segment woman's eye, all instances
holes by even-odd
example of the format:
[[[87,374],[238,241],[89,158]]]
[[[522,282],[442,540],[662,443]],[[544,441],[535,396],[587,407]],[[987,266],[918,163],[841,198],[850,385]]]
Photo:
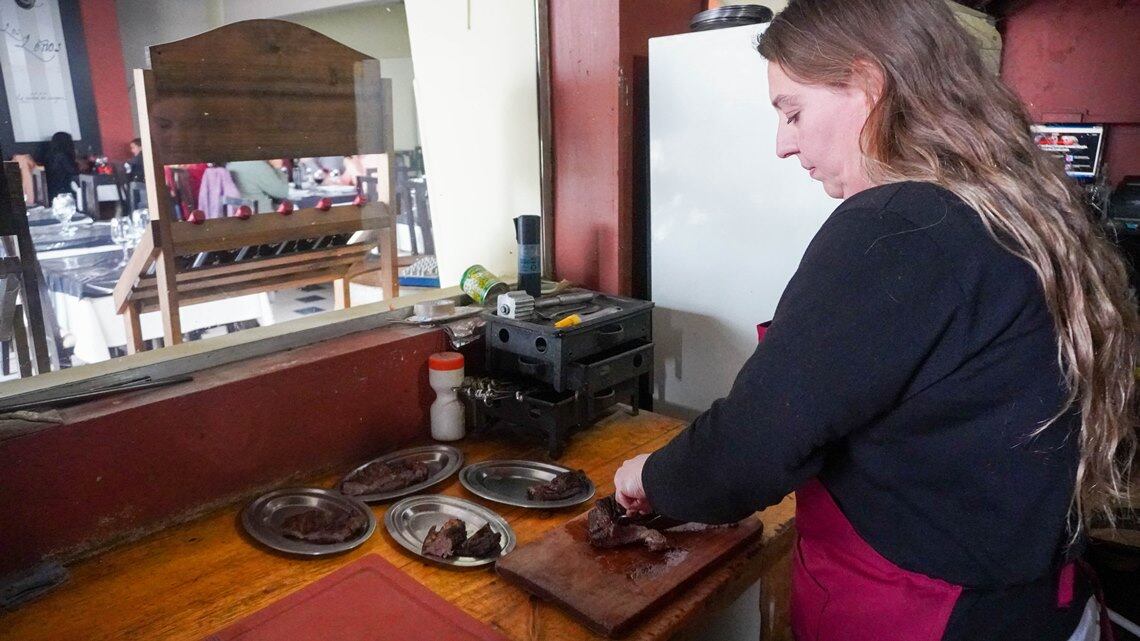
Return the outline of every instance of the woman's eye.
[[[791,115],[787,117],[787,121],[786,119],[787,124],[792,124],[798,121],[798,116],[799,116],[798,112],[796,113]]]

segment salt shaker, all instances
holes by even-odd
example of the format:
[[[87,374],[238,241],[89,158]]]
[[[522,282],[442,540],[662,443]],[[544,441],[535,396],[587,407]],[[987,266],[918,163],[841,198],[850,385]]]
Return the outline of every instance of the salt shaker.
[[[440,352],[429,356],[429,382],[436,393],[436,399],[430,407],[431,433],[433,439],[441,441],[453,441],[463,438],[465,434],[464,415],[464,408],[457,395],[457,388],[462,384],[464,377],[464,356],[457,352]]]

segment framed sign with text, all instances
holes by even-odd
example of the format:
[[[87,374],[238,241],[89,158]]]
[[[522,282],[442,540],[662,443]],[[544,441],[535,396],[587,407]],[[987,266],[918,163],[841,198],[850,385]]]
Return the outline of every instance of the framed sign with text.
[[[0,0],[0,74],[5,94],[0,103],[0,148],[7,159],[14,153],[33,153],[57,131],[69,132],[76,141],[76,149],[82,154],[98,154],[101,148],[79,5],[79,0]]]

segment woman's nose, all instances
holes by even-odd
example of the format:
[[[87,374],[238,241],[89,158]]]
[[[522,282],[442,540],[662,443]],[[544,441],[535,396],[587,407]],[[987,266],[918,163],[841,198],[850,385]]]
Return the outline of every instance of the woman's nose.
[[[777,131],[776,142],[776,153],[779,158],[783,159],[798,153],[798,147],[794,137],[784,126],[780,126]]]

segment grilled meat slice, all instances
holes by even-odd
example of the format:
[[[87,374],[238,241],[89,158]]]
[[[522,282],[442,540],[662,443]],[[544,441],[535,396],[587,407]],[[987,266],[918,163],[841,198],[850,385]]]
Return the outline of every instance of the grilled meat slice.
[[[527,496],[529,500],[546,501],[554,501],[567,499],[577,495],[588,487],[589,480],[583,470],[577,470],[560,473],[547,483],[533,486],[527,489]]]
[[[467,556],[481,559],[498,557],[502,551],[501,534],[492,530],[489,524],[485,524],[459,546],[456,552],[457,556]]]
[[[355,496],[400,490],[426,480],[430,474],[430,470],[426,463],[419,461],[396,461],[387,463],[381,462],[374,463],[365,467],[342,482],[340,491],[344,494]]]
[[[439,527],[432,527],[424,540],[421,552],[425,555],[443,559],[447,559],[457,555],[458,550],[467,539],[466,524],[460,519],[452,518]]]
[[[626,513],[612,495],[596,501],[587,518],[587,530],[591,545],[601,548],[610,548],[643,543],[650,551],[659,551],[668,547],[667,541],[663,534],[653,529],[638,525],[621,524],[621,519]]]
[[[281,525],[281,535],[291,539],[320,544],[341,543],[358,535],[367,525],[367,519],[357,512],[332,514],[320,509],[309,509],[284,519]]]

